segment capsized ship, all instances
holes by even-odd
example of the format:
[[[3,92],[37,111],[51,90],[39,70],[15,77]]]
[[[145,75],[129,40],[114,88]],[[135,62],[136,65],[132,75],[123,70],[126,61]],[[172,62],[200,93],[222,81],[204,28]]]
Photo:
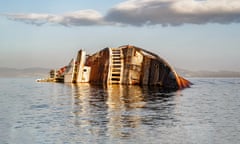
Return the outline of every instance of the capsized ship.
[[[87,55],[85,51],[81,50],[78,53],[76,60],[72,59],[68,65],[63,67],[56,71],[52,70],[50,72],[50,78],[43,80],[38,81],[49,81],[69,83],[80,83],[101,84],[113,85],[111,84],[132,85],[141,85],[158,86],[164,89],[182,89],[190,86],[190,82],[184,78],[178,75],[174,69],[163,59],[157,55],[153,53],[138,47],[129,45],[125,45],[117,48],[105,48],[96,53],[92,55]]]

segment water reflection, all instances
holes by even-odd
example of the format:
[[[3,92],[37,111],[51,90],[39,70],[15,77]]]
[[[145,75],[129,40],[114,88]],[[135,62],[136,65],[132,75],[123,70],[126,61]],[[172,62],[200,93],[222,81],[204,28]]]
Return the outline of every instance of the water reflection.
[[[196,84],[192,88],[179,92],[165,92],[155,87],[121,86],[113,86],[107,87],[97,86],[93,86],[86,84],[77,85],[57,83],[34,83],[34,79],[1,79],[0,84],[3,87],[0,93],[1,100],[0,101],[0,127],[1,131],[0,136],[0,143],[104,143],[108,144],[115,143],[168,143],[172,144],[209,143],[239,143],[240,139],[240,117],[239,113],[240,105],[239,89],[240,83],[240,79],[220,79],[198,78],[191,80]]]
[[[108,106],[108,114],[107,116],[109,120],[107,127],[108,129],[108,133],[109,133],[111,137],[130,137],[132,132],[134,132],[134,128],[138,127],[141,123],[141,114],[138,114],[137,108],[143,108],[146,104],[141,88],[138,86],[112,85],[106,88],[105,87],[106,94],[107,92],[108,97],[106,102]]]
[[[146,130],[138,131],[140,129],[145,125],[149,125],[154,127],[160,124],[171,124],[174,118],[173,114],[171,114],[174,108],[173,99],[173,93],[165,92],[157,88],[153,88],[136,86],[119,85],[101,86],[95,86],[87,84],[80,84],[76,85],[71,85],[72,89],[72,95],[73,99],[72,106],[72,111],[75,116],[74,124],[82,128],[92,135],[96,135],[97,136],[102,135],[115,138],[117,137],[119,138],[130,137],[136,134],[147,135]]]
[[[145,107],[143,106],[147,103],[144,100],[144,96],[141,87],[137,86],[116,85],[115,85],[111,85],[104,89],[108,96],[107,101],[108,106],[109,110],[129,109],[132,108],[138,108]]]

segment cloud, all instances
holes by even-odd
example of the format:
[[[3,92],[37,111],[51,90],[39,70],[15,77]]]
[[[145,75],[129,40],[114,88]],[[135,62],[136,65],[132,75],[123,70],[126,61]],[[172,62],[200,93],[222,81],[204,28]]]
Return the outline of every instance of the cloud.
[[[100,25],[124,25],[141,26],[150,25],[175,26],[185,24],[198,24],[217,23],[221,24],[236,23],[240,22],[240,0],[127,0],[127,1],[120,3],[113,7],[108,11],[106,15],[103,15],[98,12],[94,10],[82,10],[74,12],[66,13],[61,15],[47,14],[8,14],[6,15],[9,19],[24,22],[29,24],[42,25],[47,23],[58,24],[66,26],[77,26]]]
[[[100,13],[94,10],[82,10],[74,12],[64,14],[64,15],[55,18],[57,19],[52,21],[55,23],[58,23],[67,26],[74,26],[91,25],[105,25],[106,23],[105,21],[104,23],[103,17]]]
[[[140,26],[145,25],[155,25],[160,24],[164,26],[170,25],[193,24],[219,23],[221,24],[232,23],[240,23],[240,0],[129,0],[118,5],[112,8],[106,16],[107,21],[113,21],[130,25]]]
[[[22,21],[29,24],[42,25],[43,23],[47,23],[45,21],[51,16],[47,14],[37,14],[31,13],[33,14],[6,14],[4,15],[8,17],[8,19],[18,21]]]
[[[103,19],[102,15],[96,11],[92,10],[79,10],[81,11],[77,11],[63,14],[63,15],[44,14],[30,13],[32,14],[4,14],[11,20],[20,21],[24,22],[28,24],[31,24],[39,26],[47,23],[64,25],[65,26],[75,26],[94,25],[102,25],[106,24]]]

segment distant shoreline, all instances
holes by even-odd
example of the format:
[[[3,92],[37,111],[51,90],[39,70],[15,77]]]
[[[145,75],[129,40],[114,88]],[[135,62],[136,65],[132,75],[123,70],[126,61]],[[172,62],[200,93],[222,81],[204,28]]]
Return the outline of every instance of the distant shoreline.
[[[232,71],[193,71],[182,69],[176,68],[177,73],[178,73],[183,76],[186,77],[229,77],[231,78],[236,77],[240,77],[240,72]]]
[[[50,69],[46,68],[27,68],[23,69],[11,68],[0,67],[0,77],[20,77],[18,78],[25,77],[36,77],[40,78],[44,77],[48,77]],[[188,78],[227,78],[240,78],[240,72],[232,71],[193,71],[177,68],[176,67],[176,72],[180,74],[182,76]]]

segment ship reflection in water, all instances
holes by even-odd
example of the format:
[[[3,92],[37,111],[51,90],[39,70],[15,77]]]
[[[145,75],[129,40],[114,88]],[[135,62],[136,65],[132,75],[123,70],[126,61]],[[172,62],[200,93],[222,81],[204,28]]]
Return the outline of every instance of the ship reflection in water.
[[[232,78],[197,78],[191,79],[194,83],[191,89],[185,89],[181,91],[169,92],[165,92],[158,88],[154,87],[142,87],[131,85],[112,85],[109,87],[91,85],[82,83],[77,85],[64,83],[34,83],[33,79],[19,78],[2,78],[0,81],[1,90],[0,95],[0,144],[16,143],[33,144],[53,144],[87,143],[91,144],[99,143],[107,144],[124,143],[131,144],[135,143],[170,144],[189,144],[228,143],[235,144],[240,142],[240,117],[239,113],[240,91],[240,79]]]
[[[151,129],[157,126],[164,125],[169,125],[170,126],[177,122],[172,114],[174,110],[175,105],[173,101],[173,97],[177,93],[164,92],[160,89],[156,87],[151,88],[149,87],[143,87],[131,85],[109,85],[108,87],[100,86],[93,86],[89,84],[70,84],[73,90],[72,95],[73,95],[72,110],[75,118],[74,120],[74,124],[84,129],[89,134],[93,135],[98,136],[102,135],[111,138],[125,138],[130,137],[132,138],[142,136],[146,138],[151,131]],[[148,131],[146,128],[150,128]]]

